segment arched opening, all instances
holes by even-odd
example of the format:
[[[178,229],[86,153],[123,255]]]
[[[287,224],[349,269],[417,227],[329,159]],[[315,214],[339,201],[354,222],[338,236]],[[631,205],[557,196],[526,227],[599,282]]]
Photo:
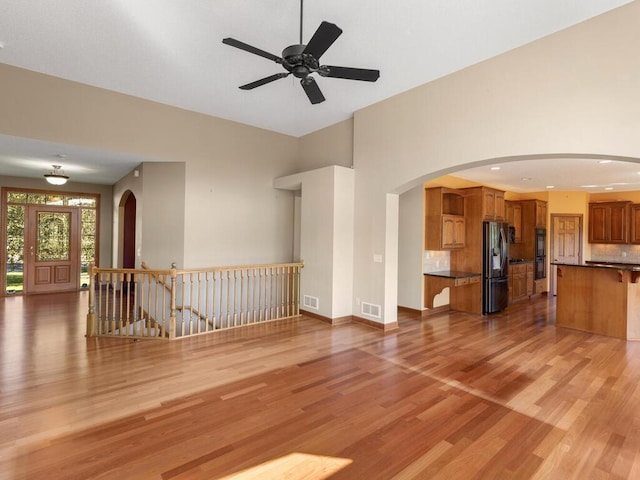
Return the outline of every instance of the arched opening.
[[[425,263],[439,263],[442,270],[449,268],[447,251],[441,251],[442,257],[423,248],[423,184],[436,182],[445,177],[459,177],[456,185],[441,183],[446,186],[460,188],[477,184],[501,188],[493,182],[473,179],[469,185],[465,184],[469,176],[464,174],[470,169],[484,166],[488,173],[490,165],[501,164],[507,166],[513,162],[528,162],[539,169],[548,164],[539,160],[553,160],[556,164],[554,169],[557,177],[562,175],[564,161],[575,169],[575,176],[582,174],[582,170],[589,170],[587,162],[591,161],[594,165],[606,160],[622,166],[623,162],[629,165],[624,170],[633,170],[622,183],[613,183],[612,193],[607,194],[608,179],[603,174],[584,182],[583,188],[564,190],[554,189],[545,191],[544,187],[536,190],[537,194],[532,191],[515,191],[515,195],[507,199],[511,200],[541,198],[548,202],[550,218],[547,228],[547,263],[556,257],[554,247],[560,242],[559,233],[552,220],[560,215],[583,219],[579,224],[577,239],[577,258],[584,259],[601,256],[603,248],[596,250],[599,245],[593,246],[588,243],[585,220],[588,216],[588,202],[621,199],[637,201],[640,196],[640,182],[637,177],[638,158],[597,154],[549,154],[485,159],[422,175],[398,187],[395,192],[400,193],[398,268],[398,305],[417,309],[424,308],[422,279]],[[553,293],[555,282],[555,270],[547,265],[548,291]],[[624,253],[634,259],[636,248],[630,245]],[[445,294],[443,301],[448,304],[448,298]]]
[[[130,191],[126,191],[122,196],[119,209],[120,216],[119,255],[119,263],[122,268],[136,268],[136,196]]]

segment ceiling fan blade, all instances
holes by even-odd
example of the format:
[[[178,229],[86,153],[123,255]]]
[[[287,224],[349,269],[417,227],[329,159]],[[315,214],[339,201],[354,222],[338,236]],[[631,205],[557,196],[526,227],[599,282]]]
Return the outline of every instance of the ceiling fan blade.
[[[282,63],[282,58],[270,53],[247,44],[232,38],[224,38],[222,41],[224,44],[235,47],[253,54],[264,57],[277,63]]]
[[[300,82],[311,103],[316,104],[323,102],[325,99],[319,87],[313,78],[309,76],[300,80]]]
[[[243,90],[250,90],[282,78],[286,77],[291,73],[287,72],[283,72],[269,76],[259,80],[238,87]]]
[[[323,21],[318,28],[307,45],[303,53],[312,55],[317,61],[325,52],[335,41],[342,33],[342,30],[334,24],[324,21]]]
[[[379,78],[380,74],[379,70],[354,68],[335,66],[322,66],[319,72],[321,76],[354,80],[374,82]]]

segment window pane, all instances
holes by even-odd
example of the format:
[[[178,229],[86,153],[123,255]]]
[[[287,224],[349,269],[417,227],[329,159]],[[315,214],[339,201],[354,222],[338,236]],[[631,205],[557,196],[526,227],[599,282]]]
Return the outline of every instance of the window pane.
[[[96,209],[81,209],[81,216],[82,220],[81,227],[81,264],[86,265],[91,262],[95,262],[96,225]]]
[[[72,216],[68,213],[38,212],[37,261],[69,260],[70,221]]]
[[[27,202],[31,204],[45,204],[46,202],[46,195],[44,194],[33,193],[29,193]]]
[[[68,200],[68,204],[69,206],[96,207],[97,205],[96,198],[86,197],[70,197]]]
[[[6,270],[6,293],[18,293],[23,291],[24,268],[24,229],[25,207],[17,205],[8,205],[6,221],[7,223],[7,239]]]
[[[63,206],[64,204],[64,197],[61,195],[47,195],[46,204],[48,205],[52,205]]]
[[[8,204],[9,203],[26,203],[27,199],[27,194],[23,192],[8,192],[7,197]]]

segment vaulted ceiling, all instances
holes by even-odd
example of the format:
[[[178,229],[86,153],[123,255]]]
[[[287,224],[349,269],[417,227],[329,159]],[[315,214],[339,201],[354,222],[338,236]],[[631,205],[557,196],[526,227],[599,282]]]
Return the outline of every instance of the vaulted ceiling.
[[[337,24],[344,32],[322,57],[323,64],[380,69],[381,75],[376,83],[316,77],[327,101],[311,106],[297,79],[291,76],[245,92],[239,86],[285,70],[271,60],[222,44],[222,39],[229,36],[279,56],[285,47],[298,43],[300,32],[300,0],[190,0],[184,3],[173,0],[62,0],[54,2],[23,0],[0,4],[0,62],[31,70],[299,137],[351,117],[354,111],[588,19],[629,2],[625,0],[457,0],[403,0],[399,3],[381,0],[306,0],[303,12],[303,43],[308,41],[322,20]],[[14,139],[0,139],[0,161],[9,149],[21,149]],[[132,160],[123,156],[119,160],[125,169]],[[0,165],[0,174],[16,175]]]

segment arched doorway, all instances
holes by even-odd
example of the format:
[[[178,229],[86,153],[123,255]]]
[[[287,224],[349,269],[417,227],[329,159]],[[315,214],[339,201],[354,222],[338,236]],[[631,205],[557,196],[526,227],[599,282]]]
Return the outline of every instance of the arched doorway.
[[[120,204],[120,253],[119,257],[122,268],[136,268],[136,197],[131,191],[127,191],[122,196]]]

